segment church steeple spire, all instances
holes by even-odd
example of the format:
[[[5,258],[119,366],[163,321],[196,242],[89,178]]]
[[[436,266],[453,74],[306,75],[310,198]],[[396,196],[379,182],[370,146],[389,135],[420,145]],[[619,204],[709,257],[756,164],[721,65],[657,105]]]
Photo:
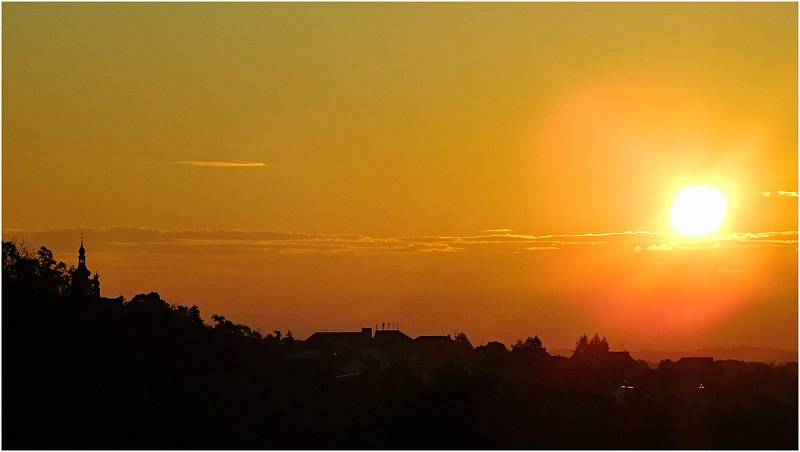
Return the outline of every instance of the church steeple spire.
[[[78,252],[78,264],[72,275],[72,283],[71,287],[74,295],[77,299],[90,299],[99,297],[99,278],[92,279],[91,274],[86,265],[86,252],[83,239],[83,234],[81,234],[81,243]]]
[[[78,266],[81,267],[85,267],[86,263],[85,262],[85,250],[83,240],[83,235],[81,232],[81,242],[78,255]]]

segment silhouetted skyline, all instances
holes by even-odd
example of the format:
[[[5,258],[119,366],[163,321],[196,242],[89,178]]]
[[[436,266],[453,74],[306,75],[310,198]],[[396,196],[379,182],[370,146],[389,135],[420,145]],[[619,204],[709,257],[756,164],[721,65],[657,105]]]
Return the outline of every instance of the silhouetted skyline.
[[[319,352],[313,348],[320,345],[324,348],[350,348],[357,346],[369,348],[389,341],[393,343],[410,344],[415,341],[422,346],[444,342],[464,342],[472,345],[464,332],[438,335],[421,335],[413,339],[402,332],[397,321],[383,321],[375,323],[374,329],[369,327],[362,327],[360,331],[332,331],[325,329],[313,333],[305,340],[296,340],[290,329],[286,335],[296,341],[301,350],[306,346],[312,354]],[[635,357],[644,361],[657,362],[665,360],[706,355],[710,358],[783,363],[797,361],[797,350],[781,350],[758,347],[742,346],[730,349],[715,349],[707,347],[690,352],[638,350]],[[84,237],[81,233],[79,247],[77,251],[77,266],[73,267],[58,262],[58,267],[65,269],[69,274],[69,293],[73,300],[82,303],[90,301],[121,304],[125,301],[123,295],[113,298],[103,297],[100,290],[99,274],[91,272],[87,265],[87,254],[84,244]],[[566,350],[553,348],[562,352],[564,356],[575,356],[575,352],[588,350],[609,352],[610,348],[609,340],[604,336],[600,338],[596,332],[591,339],[585,334],[581,336],[575,348]],[[536,336],[527,338],[524,342],[519,340],[511,346],[512,350],[527,348],[545,351],[540,338]],[[38,253],[52,260],[54,255],[48,248],[42,247]],[[231,322],[218,314],[209,317],[212,322]],[[614,353],[632,361],[629,351],[623,350]],[[19,244],[23,253],[31,253],[24,244]],[[249,331],[259,331],[243,325],[239,325]],[[490,339],[488,343],[503,344],[495,340]],[[280,330],[275,330],[280,339]]]
[[[613,236],[607,245],[569,245],[563,251],[565,256],[535,253],[535,256],[514,253],[529,247],[541,247],[541,242],[563,241],[592,242],[601,239],[595,236],[546,238],[515,236],[513,233],[483,233],[473,237],[427,239],[430,246],[458,246],[464,249],[457,253],[423,254],[410,260],[402,253],[388,252],[385,247],[408,246],[395,240],[321,235],[298,236],[284,233],[202,232],[160,232],[151,229],[85,229],[92,270],[101,273],[104,295],[126,297],[145,290],[155,290],[172,300],[191,300],[205,312],[216,312],[266,331],[292,329],[299,338],[311,336],[315,331],[352,329],[391,318],[415,336],[466,331],[478,344],[498,339],[508,344],[534,328],[548,338],[553,348],[569,348],[575,336],[591,328],[609,333],[614,347],[633,351],[684,350],[685,352],[706,347],[727,350],[748,346],[796,352],[796,234],[733,238],[707,243],[708,250],[676,250],[667,258],[675,264],[692,262],[691,266],[673,270],[670,279],[664,279],[656,271],[665,254],[659,251],[635,251],[628,246],[655,246],[663,238],[647,234]],[[5,235],[20,238],[33,247],[45,243],[55,249],[54,256],[76,266],[76,246],[82,231],[14,232]],[[590,268],[615,253],[639,255],[640,269],[634,270],[631,263],[615,269]],[[347,251],[326,252],[323,249],[296,254],[295,251],[310,246],[360,248],[365,241],[370,246],[354,255]],[[635,307],[626,285],[647,284],[640,294],[655,294]],[[542,294],[533,298],[528,292],[510,291],[503,281],[528,279],[529,291]],[[578,270],[580,285],[558,277],[559,273],[575,266],[589,266]],[[650,267],[647,279],[615,274],[625,268],[635,271]],[[458,295],[456,308],[438,312],[432,308]],[[771,273],[753,282],[750,275],[771,262]],[[742,252],[759,254],[760,260],[730,261]],[[553,268],[539,275],[529,265],[548,262]],[[480,278],[452,279],[462,272],[480,272]],[[336,306],[360,300],[354,310],[340,311]],[[598,294],[583,287],[601,284],[609,288]],[[305,272],[306,281],[286,279],[297,272]],[[746,294],[762,294],[758,302],[744,298]],[[476,308],[486,312],[476,318],[471,315]],[[766,319],[772,319],[769,329],[760,327]],[[433,284],[441,288],[433,292],[425,289]],[[579,292],[586,298],[574,299]]]
[[[692,357],[661,361],[656,367],[610,348],[608,340],[598,334],[579,336],[570,357],[553,356],[537,334],[507,345],[494,341],[474,348],[466,334],[410,337],[393,326],[349,332],[318,332],[303,341],[281,330],[265,334],[214,313],[205,323],[197,306],[171,305],[156,292],[138,294],[128,300],[105,298],[85,289],[86,254],[82,245],[78,269],[57,261],[45,246],[35,251],[3,241],[3,448],[16,449],[200,449],[339,448],[410,449],[497,448],[507,449],[614,448],[744,448],[797,448],[797,361],[781,365]]]

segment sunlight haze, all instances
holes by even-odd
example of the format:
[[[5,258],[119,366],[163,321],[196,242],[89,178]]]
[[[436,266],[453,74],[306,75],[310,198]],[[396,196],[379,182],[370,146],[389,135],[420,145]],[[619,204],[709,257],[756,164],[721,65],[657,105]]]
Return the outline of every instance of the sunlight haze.
[[[104,296],[155,291],[172,304],[198,305],[205,319],[217,313],[265,332],[290,329],[301,339],[317,331],[355,331],[391,320],[413,335],[465,332],[475,346],[495,339],[508,343],[537,334],[547,347],[572,347],[579,334],[600,332],[615,348],[677,350],[748,345],[797,350],[797,4],[785,3],[294,4],[8,3],[3,5],[3,237],[53,249],[57,258],[75,266],[81,231],[85,237],[88,267],[102,276]],[[708,191],[679,200],[691,187],[711,187]]]

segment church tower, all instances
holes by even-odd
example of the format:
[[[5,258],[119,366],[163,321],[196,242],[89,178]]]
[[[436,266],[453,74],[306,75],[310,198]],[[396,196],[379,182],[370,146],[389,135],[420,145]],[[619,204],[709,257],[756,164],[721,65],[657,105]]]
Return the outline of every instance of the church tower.
[[[86,267],[86,263],[85,250],[83,240],[83,236],[81,233],[81,238],[80,247],[78,253],[78,269],[82,269],[88,272],[88,270]]]
[[[99,275],[91,279],[91,273],[86,265],[86,253],[83,241],[83,235],[81,235],[81,243],[78,252],[78,265],[72,275],[72,283],[71,285],[73,297],[80,299],[92,299],[99,298]]]

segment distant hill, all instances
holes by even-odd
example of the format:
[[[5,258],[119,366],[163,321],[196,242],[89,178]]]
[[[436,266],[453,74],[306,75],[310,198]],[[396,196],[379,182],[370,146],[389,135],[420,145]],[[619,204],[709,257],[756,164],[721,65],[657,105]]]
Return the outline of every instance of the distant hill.
[[[739,346],[731,348],[712,348],[708,347],[695,350],[685,351],[639,350],[630,352],[631,356],[638,360],[641,359],[653,363],[657,363],[665,359],[677,360],[683,357],[697,357],[701,356],[712,357],[717,360],[734,360],[762,362],[768,363],[772,362],[777,363],[798,361],[798,352],[763,347]],[[572,355],[572,349],[551,349],[551,353],[568,357]]]

